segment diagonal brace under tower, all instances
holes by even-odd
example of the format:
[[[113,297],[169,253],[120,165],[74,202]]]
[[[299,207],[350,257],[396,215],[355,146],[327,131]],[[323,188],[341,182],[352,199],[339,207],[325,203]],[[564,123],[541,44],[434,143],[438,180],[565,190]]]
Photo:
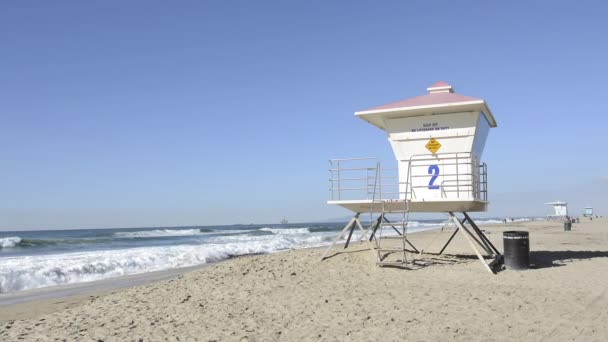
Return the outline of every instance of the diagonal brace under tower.
[[[327,256],[337,243],[339,241],[343,238],[347,232],[349,232],[347,240],[344,246],[344,250],[349,246],[353,233],[356,227],[358,227],[360,231],[361,235],[361,241],[368,241],[367,235],[367,231],[363,227],[359,219],[360,213],[356,213],[351,219],[345,226],[341,232],[336,238],[333,242],[326,250],[321,259],[322,262]],[[371,242],[368,242],[370,249],[374,249],[371,246]]]
[[[453,239],[456,234],[462,229],[464,236],[479,259],[487,270],[491,273],[495,274],[494,267],[496,265],[502,263],[502,256],[500,253],[483,232],[474,222],[466,212],[463,212],[464,218],[461,222],[453,212],[449,212],[450,220],[456,224],[456,229],[438,254],[442,254],[443,252]],[[486,254],[494,259],[489,265],[486,261],[478,247],[481,247]],[[470,228],[464,224],[469,222]]]

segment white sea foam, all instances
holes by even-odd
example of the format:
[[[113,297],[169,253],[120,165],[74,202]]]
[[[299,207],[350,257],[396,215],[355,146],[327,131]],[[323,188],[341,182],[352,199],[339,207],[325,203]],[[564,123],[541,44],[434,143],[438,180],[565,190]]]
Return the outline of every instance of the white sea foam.
[[[272,228],[266,227],[259,230],[224,231],[228,235],[218,234],[209,234],[201,245],[182,245],[143,247],[117,250],[95,251],[59,254],[10,257],[0,258],[0,292],[9,292],[63,284],[98,280],[112,277],[205,264],[224,260],[232,256],[267,253],[284,250],[329,245],[336,237],[338,231],[311,232],[307,227],[285,228]],[[158,229],[116,233],[115,236],[130,237],[172,236],[205,234],[196,229]],[[436,223],[425,223],[410,221],[409,233],[435,228],[442,224]],[[18,237],[2,238],[2,245],[16,245],[22,240]],[[396,235],[396,231],[385,227],[381,235]],[[261,230],[273,234],[236,234],[236,232],[246,232],[250,233]],[[361,233],[356,228],[351,241],[358,241]]]
[[[159,229],[157,230],[147,230],[128,232],[118,232],[114,233],[114,237],[127,238],[150,237],[161,237],[180,236],[184,236],[204,234],[198,229]]]
[[[493,224],[502,224],[504,223],[503,219],[479,219],[481,220],[476,220],[475,222],[480,225]],[[507,218],[507,223],[516,222],[524,222],[533,220],[537,220],[536,219],[528,218],[517,218],[512,220],[511,222],[511,218]]]
[[[491,219],[482,219],[480,220],[474,220],[476,224],[480,225],[493,224],[501,224],[505,223],[501,220]]]
[[[220,261],[233,256],[249,254],[269,253],[289,249],[320,246],[325,245],[330,241],[334,234],[310,234],[306,236],[290,235],[242,236],[230,236],[224,237],[223,243],[213,243],[194,246],[186,245],[159,247],[145,247],[119,250],[82,252],[51,255],[41,255],[1,258],[0,263],[0,292],[7,292],[23,290],[70,283],[92,281],[111,277],[155,271],[210,263]],[[228,239],[238,237],[242,239],[232,241]]]
[[[409,221],[408,224],[408,228],[427,228],[440,227],[444,225],[444,223],[427,223],[415,221]],[[421,229],[419,230],[423,230],[425,229]]]
[[[309,229],[307,228],[270,228],[267,227],[259,229],[261,231],[270,232],[274,234],[281,235],[299,234],[303,234],[310,233]]]
[[[14,236],[16,237],[8,237],[0,238],[0,248],[7,248],[14,247],[21,243],[22,239],[20,237]]]

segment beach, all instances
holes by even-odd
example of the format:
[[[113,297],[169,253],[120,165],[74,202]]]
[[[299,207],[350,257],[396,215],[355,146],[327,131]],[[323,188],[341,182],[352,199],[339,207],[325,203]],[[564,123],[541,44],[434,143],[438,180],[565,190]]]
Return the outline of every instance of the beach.
[[[512,340],[539,341],[608,341],[608,271],[608,219],[582,219],[568,232],[564,231],[562,222],[534,221],[483,226],[490,240],[502,252],[502,232],[506,230],[525,230],[530,231],[531,269],[523,271],[505,270],[493,275],[485,270],[460,232],[442,256],[424,256],[417,270],[375,266],[375,255],[367,249],[367,244],[353,244],[347,250],[338,246],[325,261],[319,261],[325,248],[308,248],[268,254],[242,256],[159,280],[120,289],[106,289],[78,295],[1,306],[0,341],[90,340],[123,341],[194,340],[201,341],[326,341],[349,340],[363,341]],[[452,232],[425,231],[410,235],[415,246],[425,246],[427,251],[438,251]]]

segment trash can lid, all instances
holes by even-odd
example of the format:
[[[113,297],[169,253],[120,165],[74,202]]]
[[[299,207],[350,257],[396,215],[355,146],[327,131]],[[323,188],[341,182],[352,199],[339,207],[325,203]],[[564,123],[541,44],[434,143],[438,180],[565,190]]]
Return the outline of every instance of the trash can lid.
[[[506,231],[504,232],[503,233],[503,238],[508,239],[528,239],[529,233],[528,231]]]

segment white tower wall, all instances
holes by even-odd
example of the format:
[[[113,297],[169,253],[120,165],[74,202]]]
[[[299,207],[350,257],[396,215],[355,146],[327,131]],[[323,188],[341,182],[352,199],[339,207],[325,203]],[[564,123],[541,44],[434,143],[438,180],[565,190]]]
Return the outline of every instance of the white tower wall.
[[[467,112],[448,113],[437,115],[427,115],[388,119],[384,121],[385,127],[399,167],[399,186],[400,198],[406,198],[406,192],[410,198],[421,200],[454,199],[480,199],[479,178],[479,161],[481,157],[490,126],[485,117],[480,111]],[[426,146],[431,139],[435,139],[441,146],[434,154]]]
[[[350,161],[365,160],[369,158],[338,159],[330,161],[330,187],[332,199],[329,203],[336,204],[355,212],[389,212],[403,210],[405,202],[408,212],[452,212],[483,211],[487,210],[487,172],[480,170],[480,162],[490,128],[498,126],[485,100],[455,93],[450,84],[440,81],[426,89],[429,93],[356,112],[356,116],[386,132],[398,165],[398,176],[391,170],[382,169],[379,163],[374,167],[344,167]],[[362,190],[360,197],[345,197]],[[363,176],[350,176],[362,169]],[[369,170],[375,170],[375,174],[370,175]]]

